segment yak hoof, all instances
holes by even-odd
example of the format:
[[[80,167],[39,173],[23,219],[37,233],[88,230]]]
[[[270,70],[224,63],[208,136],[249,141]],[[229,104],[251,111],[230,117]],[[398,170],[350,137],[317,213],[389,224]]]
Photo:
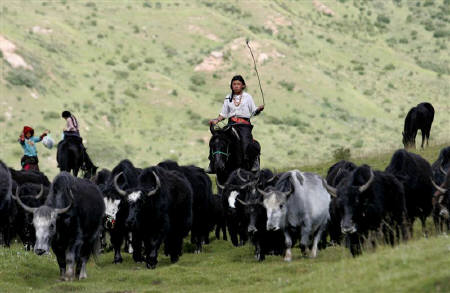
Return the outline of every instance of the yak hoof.
[[[291,249],[287,249],[285,253],[284,261],[289,262],[293,259],[292,258]]]
[[[115,258],[113,262],[115,264],[122,263],[123,261],[124,260],[120,257],[121,258]]]
[[[178,262],[179,258],[178,256],[172,256],[170,257],[171,259],[171,263],[175,263]]]

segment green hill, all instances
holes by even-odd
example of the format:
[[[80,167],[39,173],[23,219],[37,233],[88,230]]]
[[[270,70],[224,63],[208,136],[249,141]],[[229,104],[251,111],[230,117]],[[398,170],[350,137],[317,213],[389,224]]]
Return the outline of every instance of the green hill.
[[[341,147],[350,148],[352,155],[358,157],[401,147],[401,134],[404,118],[409,108],[423,101],[430,101],[437,110],[431,136],[431,144],[449,142],[450,78],[450,56],[448,47],[450,36],[450,0],[402,1],[229,1],[92,1],[5,1],[1,6],[0,44],[2,49],[0,88],[0,158],[18,169],[21,149],[16,140],[23,125],[32,125],[39,132],[48,127],[57,139],[65,123],[59,116],[63,108],[74,112],[81,122],[81,131],[94,162],[103,167],[112,167],[122,158],[129,158],[142,167],[169,158],[202,166],[207,164],[209,131],[205,121],[218,115],[232,76],[238,72],[246,78],[249,92],[258,104],[262,103],[251,58],[245,44],[245,38],[249,37],[256,56],[266,98],[266,111],[254,120],[254,135],[262,144],[262,165],[271,167],[305,165],[331,159],[334,150]],[[55,152],[39,147],[42,170],[55,174]],[[29,69],[11,66],[21,56]],[[11,43],[16,46],[15,51],[7,51]]]

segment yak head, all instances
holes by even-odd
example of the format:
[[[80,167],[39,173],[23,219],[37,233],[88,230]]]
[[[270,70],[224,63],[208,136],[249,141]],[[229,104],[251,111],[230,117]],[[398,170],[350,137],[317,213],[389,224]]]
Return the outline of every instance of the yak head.
[[[58,216],[67,212],[71,208],[73,199],[73,195],[71,190],[69,189],[72,200],[69,205],[64,208],[55,208],[45,205],[38,207],[30,207],[23,203],[20,198],[19,193],[19,188],[17,188],[15,198],[25,211],[33,214],[33,225],[35,230],[36,240],[34,252],[39,255],[46,254],[49,252],[51,240],[56,232],[56,224]],[[38,199],[42,194],[44,189],[41,189],[41,194],[36,196]]]
[[[449,211],[450,207],[450,172],[445,172],[441,166],[441,170],[446,176],[446,177],[444,181],[441,185],[442,186],[437,185],[431,177],[430,179],[431,183],[432,183],[436,190],[433,197],[433,204],[440,217],[444,219],[449,219],[450,215]]]
[[[286,203],[290,196],[294,191],[294,184],[292,181],[292,177],[289,176],[289,179],[284,182],[283,190],[279,190],[272,187],[269,187],[265,190],[258,189],[258,191],[263,197],[263,205],[266,210],[267,218],[266,229],[269,231],[276,231],[285,227],[286,218],[287,212],[287,208]]]
[[[140,181],[139,187],[130,189],[126,191],[119,187],[118,180],[122,173],[115,176],[114,181],[114,185],[116,190],[123,198],[127,202],[128,210],[128,216],[125,222],[126,228],[130,230],[134,230],[138,228],[139,223],[138,219],[142,209],[145,203],[146,199],[150,198],[156,194],[161,187],[161,183],[159,178],[155,171],[145,172],[140,177]],[[150,179],[144,177],[153,177],[152,189],[148,189]]]
[[[338,204],[341,214],[341,231],[345,234],[349,234],[357,232],[358,229],[357,220],[355,224],[355,219],[358,219],[365,214],[365,204],[368,200],[368,196],[366,191],[371,185],[375,177],[373,171],[367,165],[354,170],[351,175],[343,179],[340,183],[337,188],[333,190],[326,186],[328,191],[333,195],[337,196]],[[368,169],[369,177],[367,180],[367,174],[361,174]]]

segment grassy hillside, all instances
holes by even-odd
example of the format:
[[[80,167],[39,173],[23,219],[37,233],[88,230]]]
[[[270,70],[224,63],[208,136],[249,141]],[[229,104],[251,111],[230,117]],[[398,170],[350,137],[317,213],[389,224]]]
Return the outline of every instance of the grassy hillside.
[[[341,147],[349,148],[354,156],[364,156],[400,147],[403,121],[409,108],[425,100],[435,105],[436,114],[431,136],[431,144],[438,144],[449,140],[450,80],[450,58],[448,53],[450,4],[449,0],[423,1],[322,1],[335,15],[327,16],[317,10],[318,1],[24,1],[6,1],[2,4],[0,34],[16,46],[15,52],[33,69],[13,68],[2,53],[0,87],[0,159],[18,168],[22,149],[15,141],[24,124],[34,126],[39,132],[48,127],[58,139],[64,124],[59,115],[64,108],[74,112],[82,124],[82,134],[93,160],[102,167],[112,167],[121,159],[126,157],[144,166],[169,158],[206,167],[209,133],[206,120],[216,116],[227,93],[230,78],[238,72],[244,76],[257,104],[262,103],[250,55],[245,45],[245,38],[249,37],[257,59],[267,104],[263,115],[254,119],[254,135],[262,144],[262,165],[272,167],[312,164],[332,158],[333,151]],[[55,175],[55,151],[39,147],[42,170]]]
[[[316,260],[301,257],[299,248],[293,249],[293,261],[287,264],[279,256],[269,256],[263,263],[258,263],[253,256],[253,247],[248,245],[234,249],[229,241],[213,240],[210,245],[204,246],[204,251],[198,255],[192,253],[193,247],[185,242],[185,253],[177,264],[170,264],[168,257],[160,255],[160,262],[155,270],[147,270],[144,264],[135,264],[130,254],[124,254],[124,263],[117,265],[112,264],[113,252],[100,255],[96,262],[91,261],[87,267],[88,279],[75,282],[61,282],[57,280],[59,271],[54,255],[40,256],[24,251],[20,244],[15,244],[11,249],[0,247],[0,292],[65,292],[69,291],[84,292],[248,292],[418,292],[450,292],[450,243],[447,235],[437,235],[431,231],[429,239],[421,235],[420,224],[416,222],[414,238],[408,242],[392,248],[382,245],[375,250],[367,248],[363,255],[357,258],[352,258],[348,250],[342,247],[330,247],[320,252]],[[387,153],[359,159],[357,164],[368,163],[377,169],[384,169],[389,161],[392,153]],[[419,153],[430,161],[434,160],[442,146],[436,146]],[[303,168],[301,170],[318,172],[323,175],[332,162]],[[431,218],[427,224],[428,230],[433,231]]]

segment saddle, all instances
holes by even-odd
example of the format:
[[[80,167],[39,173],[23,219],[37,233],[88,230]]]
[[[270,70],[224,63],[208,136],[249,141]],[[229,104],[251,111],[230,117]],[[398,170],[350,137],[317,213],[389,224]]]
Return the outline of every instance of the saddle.
[[[82,145],[83,143],[83,141],[81,137],[76,135],[69,135],[65,134],[64,139],[63,141],[70,142],[75,144],[79,144]]]

